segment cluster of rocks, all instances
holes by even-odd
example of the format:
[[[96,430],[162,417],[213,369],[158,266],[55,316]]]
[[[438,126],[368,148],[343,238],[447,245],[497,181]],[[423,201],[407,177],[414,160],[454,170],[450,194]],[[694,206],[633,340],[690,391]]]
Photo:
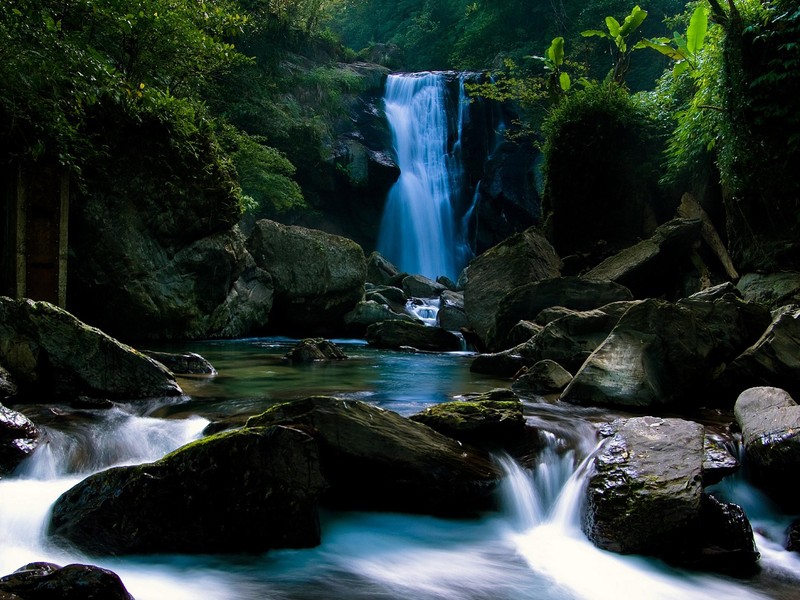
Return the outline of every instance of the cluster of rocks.
[[[37,562],[24,565],[13,573],[0,578],[0,597],[4,600],[134,600],[116,574],[106,569],[91,565],[77,564],[70,564],[63,567],[52,563]]]

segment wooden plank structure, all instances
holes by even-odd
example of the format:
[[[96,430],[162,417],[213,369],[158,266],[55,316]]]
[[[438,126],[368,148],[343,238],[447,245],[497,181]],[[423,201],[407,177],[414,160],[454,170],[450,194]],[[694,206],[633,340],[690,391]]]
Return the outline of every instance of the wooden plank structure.
[[[0,204],[0,231],[2,238],[0,249],[0,294],[48,301],[63,308],[66,306],[69,207],[69,173],[56,165],[46,166],[38,165],[32,166],[21,166],[5,169],[2,174],[4,182]]]

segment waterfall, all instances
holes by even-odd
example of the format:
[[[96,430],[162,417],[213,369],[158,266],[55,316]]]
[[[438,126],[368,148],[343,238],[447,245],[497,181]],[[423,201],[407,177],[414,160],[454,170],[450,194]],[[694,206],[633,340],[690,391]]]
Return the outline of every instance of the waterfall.
[[[463,79],[460,85],[456,140],[451,151],[448,142],[449,133],[447,113],[445,74],[441,73],[391,74],[386,83],[385,108],[401,173],[399,179],[389,191],[378,238],[378,250],[402,270],[434,279],[442,274],[456,280],[463,265],[457,255],[462,233],[455,223],[453,200],[459,195],[463,171],[460,155],[460,141],[462,128],[467,115]]]

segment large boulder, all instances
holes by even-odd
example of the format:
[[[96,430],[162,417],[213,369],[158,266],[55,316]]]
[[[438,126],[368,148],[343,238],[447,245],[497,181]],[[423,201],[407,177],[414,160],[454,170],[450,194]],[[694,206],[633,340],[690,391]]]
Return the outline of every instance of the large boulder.
[[[32,453],[38,444],[39,432],[35,425],[23,414],[11,410],[0,404],[0,477],[12,471],[21,461]]]
[[[402,279],[401,285],[404,292],[408,297],[425,298],[438,298],[447,288],[443,285],[439,283],[421,275],[408,275]]]
[[[596,281],[570,276],[537,281],[523,285],[512,290],[500,301],[493,326],[489,329],[487,343],[490,350],[497,350],[507,348],[507,335],[514,325],[523,320],[534,320],[543,309],[558,306],[579,311],[591,310],[614,302],[632,300],[633,296],[627,288],[610,281]]]
[[[471,261],[464,274],[464,294],[465,310],[471,326],[484,344],[488,341],[489,330],[494,324],[500,302],[506,294],[515,288],[533,281],[558,277],[561,263],[555,251],[543,236],[531,227],[522,233],[516,234]]]
[[[327,397],[312,397],[278,405],[259,415],[248,420],[247,427],[280,424],[303,428],[315,438],[319,446],[322,470],[331,487],[324,496],[327,502],[338,508],[431,513],[436,514],[463,514],[492,505],[494,492],[501,475],[497,466],[482,453],[464,446],[420,423],[416,423],[397,414],[361,402]]]
[[[800,501],[792,485],[787,483],[794,481],[800,468],[800,407],[786,391],[773,387],[756,387],[745,390],[738,396],[734,410],[736,419],[742,431],[742,439],[745,449],[747,465],[752,478],[778,500],[789,507],[794,512],[800,511]]]
[[[117,574],[111,571],[97,566],[81,564],[70,564],[63,567],[50,563],[38,563],[27,564],[8,576],[0,577],[0,598],[12,600],[20,599],[29,600],[134,600],[127,590]]]
[[[472,363],[470,371],[504,377],[512,377],[523,367],[527,368],[542,360],[552,360],[562,365],[568,370],[577,371],[594,350],[604,341],[626,311],[641,301],[615,302],[591,311],[574,311],[564,308],[561,317],[553,319],[527,341],[508,350],[496,353],[479,355]]]
[[[61,495],[54,505],[48,529],[49,535],[62,543],[70,543],[86,553],[119,555],[124,554],[262,552],[270,548],[309,547],[319,544],[318,499],[325,485],[320,473],[316,443],[307,433],[283,427],[267,427],[224,432],[188,445],[151,464],[115,468],[92,475]]]
[[[546,394],[560,392],[569,384],[572,379],[572,375],[554,360],[546,359],[535,363],[529,368],[519,377],[515,380],[512,387],[515,391],[524,392],[531,392],[537,394]]]
[[[15,300],[0,296],[0,361],[13,376],[21,396],[54,397],[72,398],[82,395],[110,398],[129,399],[178,395],[182,393],[172,374],[161,364],[98,330],[83,323],[67,312],[48,303],[25,299]]]
[[[391,348],[395,349],[409,347],[425,351],[456,351],[461,349],[461,339],[453,333],[438,327],[428,327],[419,323],[396,320],[377,323],[368,327],[366,333],[366,339],[370,345],[380,348]]]
[[[283,225],[267,220],[259,220],[248,240],[248,247],[258,266],[271,274],[274,290],[271,318],[271,330],[284,332],[326,335],[344,331],[344,317],[361,300],[365,290],[366,266],[363,251],[359,245],[348,239],[316,230]]]
[[[521,438],[525,432],[525,422],[522,403],[515,393],[510,390],[501,388],[484,393],[460,398],[454,401],[436,404],[410,417],[412,421],[422,423],[451,438],[481,447],[500,448],[507,449]]]
[[[752,344],[730,363],[720,377],[720,386],[733,397],[749,387],[770,386],[780,387],[795,395],[800,395],[800,380],[797,375],[800,371],[800,306],[785,306],[775,311],[771,322],[760,337],[754,340]]]
[[[700,522],[704,428],[696,423],[677,419],[639,417],[617,420],[603,427],[602,433],[608,438],[593,460],[594,468],[589,480],[582,526],[587,535],[598,547],[615,552],[651,554],[667,557],[678,556],[699,543],[697,529]]]
[[[366,268],[366,281],[374,285],[383,286],[389,285],[391,281],[397,277],[400,273],[397,267],[377,251],[373,251],[367,259]]]
[[[672,304],[662,300],[648,299],[627,310],[609,335],[584,363],[562,395],[563,400],[579,404],[597,404],[630,407],[661,406],[685,406],[700,401],[696,393],[711,382],[719,370],[752,342],[764,321],[763,311],[731,295],[726,295],[712,302],[695,301]],[[705,403],[719,402],[718,397],[702,399]]]
[[[679,275],[679,271],[674,268],[683,259],[688,260],[701,236],[702,221],[698,220],[675,219],[658,227],[649,238],[631,246],[610,257],[583,275],[587,279],[613,281],[630,289],[637,298],[656,297],[672,291],[676,286],[670,274]]]

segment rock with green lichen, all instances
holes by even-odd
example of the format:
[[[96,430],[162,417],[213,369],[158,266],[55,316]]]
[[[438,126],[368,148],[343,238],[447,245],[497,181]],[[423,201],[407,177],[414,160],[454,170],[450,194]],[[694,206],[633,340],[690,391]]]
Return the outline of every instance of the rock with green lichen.
[[[316,546],[320,540],[318,501],[325,484],[319,469],[317,446],[312,438],[304,432],[284,427],[260,427],[221,433],[185,446],[154,463],[114,468],[90,476],[60,496],[54,505],[49,525],[49,535],[60,543],[70,544],[89,554],[102,555],[169,553],[218,553],[261,552],[273,548],[295,548]]]
[[[483,447],[506,447],[518,441],[525,434],[525,424],[521,400],[509,389],[498,389],[482,394],[477,394],[463,397],[455,401],[438,404],[427,408],[420,413],[410,416],[411,420],[422,423],[443,434],[454,439]]]
[[[449,515],[458,515],[490,507],[495,501],[494,494],[501,475],[497,467],[484,452],[462,445],[422,424],[414,422],[399,415],[362,402],[319,396],[280,404],[259,415],[248,420],[247,427],[252,427],[278,424],[300,428],[310,433],[319,445],[322,473],[331,486],[325,495],[326,502],[338,508],[397,511]]]
[[[60,397],[71,399],[84,395],[104,398],[129,399],[178,395],[182,393],[173,376],[163,365],[100,331],[83,323],[66,311],[46,302],[0,297],[0,361],[13,377],[18,387],[20,397],[35,398],[39,401]]]

